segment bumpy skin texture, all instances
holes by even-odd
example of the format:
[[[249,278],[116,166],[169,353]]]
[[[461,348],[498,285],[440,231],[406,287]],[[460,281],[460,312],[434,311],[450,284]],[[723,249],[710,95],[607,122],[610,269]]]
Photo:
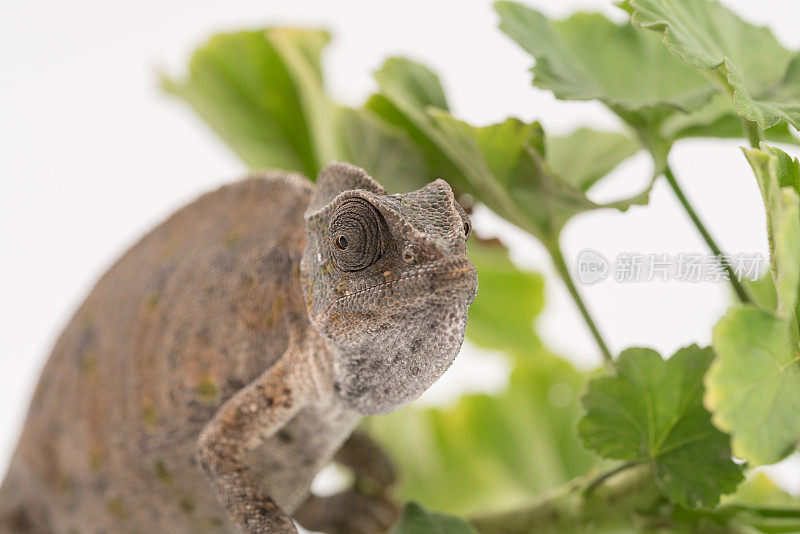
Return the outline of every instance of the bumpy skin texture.
[[[384,506],[380,520],[366,512],[369,498],[349,491],[327,500],[307,495],[314,474],[334,457],[363,414],[387,412],[417,397],[447,369],[462,343],[468,307],[477,292],[476,272],[464,253],[470,224],[445,182],[437,181],[417,192],[390,196],[360,168],[334,163],[321,172],[315,187],[298,175],[270,173],[223,187],[182,209],[142,239],[105,274],[59,338],[40,379],[18,447],[0,491],[0,533],[237,532],[288,534],[295,531],[290,515],[323,528],[325,514],[333,513],[331,531],[354,532],[381,524],[392,512]],[[371,447],[353,438],[336,458],[359,471],[370,472],[357,464]],[[371,470],[375,479],[392,482],[384,460]]]

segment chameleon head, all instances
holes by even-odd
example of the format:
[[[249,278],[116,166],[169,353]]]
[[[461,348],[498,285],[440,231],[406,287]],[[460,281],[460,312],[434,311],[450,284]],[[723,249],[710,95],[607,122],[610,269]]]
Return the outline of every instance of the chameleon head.
[[[448,184],[439,179],[414,192],[390,195],[364,171],[348,164],[333,163],[320,172],[306,215],[306,247],[301,264],[304,292],[311,322],[335,348],[333,368],[336,391],[346,406],[365,414],[385,413],[415,399],[443,374],[453,361],[462,344],[469,306],[477,294],[477,275],[474,265],[466,256],[466,243],[471,228],[468,216],[456,201]]]

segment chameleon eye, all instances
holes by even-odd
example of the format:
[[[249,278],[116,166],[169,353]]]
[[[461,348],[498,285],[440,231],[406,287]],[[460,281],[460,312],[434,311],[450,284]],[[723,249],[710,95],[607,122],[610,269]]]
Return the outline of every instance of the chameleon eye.
[[[470,236],[472,228],[471,229],[471,224],[470,222],[465,220],[463,224],[464,235],[468,238]]]
[[[332,215],[329,231],[331,238],[331,249],[334,261],[338,268],[344,271],[356,271],[364,269],[374,263],[380,256],[383,251],[382,219],[376,209],[366,200],[359,198],[355,198],[344,201]]]

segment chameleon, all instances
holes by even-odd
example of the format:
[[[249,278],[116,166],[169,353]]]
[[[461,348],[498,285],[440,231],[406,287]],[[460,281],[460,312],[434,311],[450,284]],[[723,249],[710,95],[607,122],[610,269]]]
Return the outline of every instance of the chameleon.
[[[315,183],[292,172],[264,171],[204,195],[174,213],[125,253],[100,279],[57,340],[35,390],[21,436],[0,490],[0,533],[55,533],[232,532],[292,534],[308,515],[309,527],[343,532],[376,531],[387,521],[366,522],[365,506],[352,491],[321,498],[308,491],[315,475],[333,459],[390,484],[392,468],[380,460],[372,467],[358,467],[375,447],[353,431],[363,416],[388,413],[418,398],[451,365],[463,342],[469,306],[477,295],[477,271],[465,252],[472,224],[445,181],[437,180],[414,192],[390,195],[366,171],[346,163],[331,163],[320,172]],[[332,513],[333,528],[314,515]]]

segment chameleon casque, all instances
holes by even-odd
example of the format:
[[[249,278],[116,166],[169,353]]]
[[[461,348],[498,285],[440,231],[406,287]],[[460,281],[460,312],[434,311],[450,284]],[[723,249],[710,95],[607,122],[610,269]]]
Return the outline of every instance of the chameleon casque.
[[[335,457],[357,470],[367,454],[358,452],[359,439],[349,437],[362,415],[386,413],[416,398],[446,371],[462,345],[469,305],[477,294],[477,272],[465,253],[471,223],[444,181],[438,180],[413,193],[389,195],[364,170],[338,162],[322,170],[316,184],[292,173],[270,172],[222,187],[183,207],[131,248],[100,280],[57,341],[40,378],[18,446],[0,491],[0,533],[119,533],[240,532],[286,534],[296,532],[291,515],[302,524],[306,510],[339,514],[339,532],[371,528],[346,524],[360,513],[357,499],[311,496],[308,489],[316,473]],[[386,469],[374,468],[375,479],[391,478]],[[362,441],[361,452],[372,448]]]

